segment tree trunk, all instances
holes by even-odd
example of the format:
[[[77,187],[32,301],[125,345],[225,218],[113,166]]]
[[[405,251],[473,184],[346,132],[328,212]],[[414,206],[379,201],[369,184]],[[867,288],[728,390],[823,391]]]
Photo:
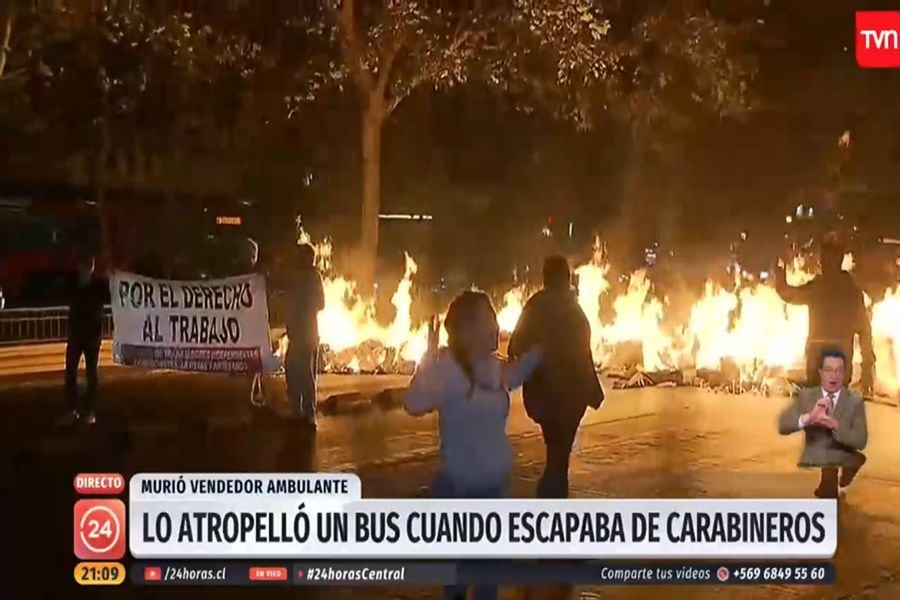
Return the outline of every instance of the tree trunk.
[[[106,201],[107,173],[109,157],[111,149],[111,141],[108,122],[106,118],[100,118],[100,146],[96,160],[94,181],[96,193],[97,209],[99,220],[101,239],[100,258],[104,268],[108,269],[112,267],[113,261],[112,234],[111,236],[108,208]]]
[[[375,281],[378,244],[381,183],[381,146],[383,119],[383,111],[377,106],[369,106],[364,110],[362,128],[362,183],[361,240],[357,266],[359,290],[366,295],[372,292]]]

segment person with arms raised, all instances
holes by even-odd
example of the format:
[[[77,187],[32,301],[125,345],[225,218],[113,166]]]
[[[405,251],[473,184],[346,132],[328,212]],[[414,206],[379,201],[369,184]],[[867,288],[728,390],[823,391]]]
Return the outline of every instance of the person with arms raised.
[[[466,291],[452,301],[444,323],[448,336],[448,347],[439,349],[437,320],[432,320],[429,333],[429,348],[418,366],[403,400],[406,411],[413,415],[423,415],[434,411],[438,413],[440,437],[440,466],[432,485],[432,495],[441,498],[498,498],[503,495],[505,485],[512,469],[512,453],[506,433],[511,391],[518,387],[541,360],[541,350],[535,347],[529,349],[516,361],[505,363],[497,356],[499,331],[494,310],[487,296],[482,292]],[[476,600],[497,598],[497,590],[492,588],[476,588],[473,595]],[[446,590],[447,597],[452,599],[465,598],[466,588],[454,587]]]
[[[819,384],[820,363],[819,358],[824,348],[839,348],[845,356],[853,356],[854,335],[858,335],[862,358],[862,368],[860,383],[864,396],[869,397],[873,390],[875,356],[873,348],[871,329],[862,291],[851,274],[842,270],[843,248],[835,236],[827,236],[821,250],[821,274],[801,286],[792,286],[787,283],[784,268],[776,269],[776,290],[784,302],[809,306],[809,329],[806,346],[806,386],[813,387]],[[846,364],[844,372],[844,386],[849,386],[852,378],[852,364]]]

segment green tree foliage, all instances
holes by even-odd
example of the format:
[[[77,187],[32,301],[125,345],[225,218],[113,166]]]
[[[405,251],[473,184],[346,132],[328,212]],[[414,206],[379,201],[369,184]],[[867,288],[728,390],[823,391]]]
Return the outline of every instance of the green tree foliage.
[[[460,3],[435,0],[335,0],[307,3],[307,9],[294,22],[303,40],[304,55],[292,73],[296,91],[288,95],[291,111],[302,110],[302,103],[325,98],[333,89],[353,91],[358,99],[361,117],[362,175],[361,245],[364,281],[371,282],[378,239],[381,179],[381,141],[384,125],[406,98],[419,89],[443,89],[476,80],[489,84],[524,111],[544,110],[586,129],[601,111],[613,114],[640,130],[687,126],[700,111],[724,114],[745,109],[750,70],[736,58],[730,42],[738,31],[707,12],[661,2],[624,3],[599,0],[475,0]]]
[[[189,3],[194,13],[186,13],[179,2],[41,2],[21,4],[12,24],[1,89],[3,126],[25,135],[41,155],[31,157],[46,170],[82,173],[103,188],[112,177],[172,182],[196,172],[196,156],[214,156],[213,164],[229,164],[226,175],[238,176],[265,153],[258,150],[274,140],[272,122],[284,129],[312,104],[329,104],[336,93],[351,92],[360,114],[361,182],[361,277],[363,285],[373,282],[381,193],[381,152],[384,127],[408,98],[419,90],[445,89],[478,80],[524,111],[546,111],[586,129],[602,114],[615,116],[638,132],[679,131],[702,114],[729,114],[746,108],[748,69],[737,57],[733,42],[742,32],[691,2],[582,0],[309,0],[276,3],[241,0]],[[5,136],[5,155],[15,152],[15,136]]]
[[[526,86],[542,99],[549,96],[575,104],[572,83],[601,78],[607,71],[609,59],[602,42],[609,28],[598,7],[586,0],[493,0],[465,2],[401,0],[368,1],[344,0],[316,3],[297,20],[298,29],[306,35],[304,60],[296,72],[297,92],[288,97],[297,111],[297,104],[318,99],[334,88],[353,90],[358,98],[361,118],[362,177],[360,279],[365,288],[374,281],[374,260],[378,243],[378,216],[381,204],[381,150],[384,125],[408,96],[421,89],[446,89],[477,78],[514,94]]]
[[[96,190],[105,251],[111,250],[104,200],[105,190],[112,186],[174,188],[192,163],[186,159],[221,149],[238,118],[242,100],[243,80],[251,74],[258,48],[237,37],[223,34],[179,11],[151,12],[139,2],[79,3],[37,3],[31,5],[19,4],[9,52],[15,69],[15,85],[3,84],[5,128],[18,135],[7,136],[4,153],[21,177],[39,176],[92,183]]]
[[[94,167],[103,171],[114,165],[121,176],[145,177],[166,164],[173,153],[203,150],[201,145],[213,143],[234,124],[240,109],[241,93],[240,78],[249,76],[257,48],[194,23],[189,15],[174,12],[158,19],[137,6],[94,11],[43,9],[20,15],[21,31],[15,47],[27,58],[27,93],[33,121],[50,156],[84,163],[88,153]]]

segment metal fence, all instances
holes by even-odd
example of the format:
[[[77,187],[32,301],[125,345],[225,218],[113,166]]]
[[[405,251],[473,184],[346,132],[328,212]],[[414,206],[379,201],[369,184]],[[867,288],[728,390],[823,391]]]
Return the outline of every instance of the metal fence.
[[[68,308],[64,306],[54,307],[5,309],[0,311],[0,346],[7,345],[66,341],[68,329]],[[111,311],[109,306],[105,306],[102,324],[103,338],[111,337],[113,328]]]

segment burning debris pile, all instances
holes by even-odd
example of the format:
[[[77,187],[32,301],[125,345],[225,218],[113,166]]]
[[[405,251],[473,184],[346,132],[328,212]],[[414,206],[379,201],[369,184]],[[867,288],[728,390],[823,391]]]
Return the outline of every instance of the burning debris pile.
[[[648,274],[640,269],[629,276],[623,292],[616,293],[609,277],[610,265],[598,239],[591,261],[577,267],[578,301],[591,324],[591,344],[595,362],[617,387],[657,385],[695,385],[728,392],[755,391],[778,394],[791,389],[790,381],[802,378],[808,319],[807,307],[783,303],[772,285],[735,273],[733,287],[708,281],[691,304],[687,319],[679,322],[669,309],[669,299],[655,295]],[[325,289],[326,307],[319,315],[319,329],[324,349],[322,367],[329,373],[410,373],[427,348],[427,323],[416,325],[412,319],[412,285],[417,269],[415,261],[407,254],[405,272],[391,297],[396,314],[387,326],[377,320],[374,304],[357,294],[355,283],[333,273],[330,262],[331,246],[328,240],[317,245]],[[900,285],[869,302],[876,355],[876,392],[894,397],[900,389]],[[529,292],[516,286],[503,294],[497,320],[502,333],[508,335],[514,328]],[[796,258],[786,267],[788,282],[798,286],[814,277],[802,259]],[[601,318],[603,303],[612,307],[605,318]],[[853,268],[849,255],[844,268]],[[853,362],[861,362],[858,353]],[[442,343],[447,337],[441,330]]]

